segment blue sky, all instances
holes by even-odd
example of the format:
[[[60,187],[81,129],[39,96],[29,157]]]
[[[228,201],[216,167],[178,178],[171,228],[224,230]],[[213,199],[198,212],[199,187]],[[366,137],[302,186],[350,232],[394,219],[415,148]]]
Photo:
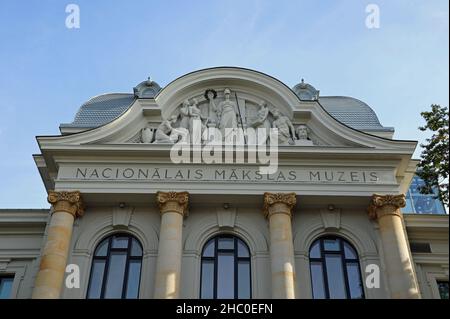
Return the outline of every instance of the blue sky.
[[[359,98],[374,108],[383,125],[396,127],[395,138],[423,141],[427,135],[416,130],[422,124],[420,113],[434,103],[449,106],[449,31],[448,0],[411,0],[367,1],[357,0],[261,1],[257,0],[187,1],[124,1],[0,0],[0,150],[0,208],[33,208],[48,207],[45,190],[31,155],[40,152],[34,136],[59,134],[58,124],[70,122],[81,104],[93,96],[107,92],[132,92],[132,87],[149,76],[163,86],[187,72],[207,67],[227,65],[251,68],[272,75],[292,87],[303,77],[321,91],[321,95],[344,95]],[[67,29],[65,8],[70,2],[80,6],[80,29]],[[366,5],[376,3],[380,9],[380,29],[366,29]]]

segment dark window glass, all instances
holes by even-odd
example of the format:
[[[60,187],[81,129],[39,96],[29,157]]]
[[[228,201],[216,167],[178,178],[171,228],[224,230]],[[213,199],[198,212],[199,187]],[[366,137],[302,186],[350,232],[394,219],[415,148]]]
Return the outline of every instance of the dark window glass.
[[[102,241],[98,246],[95,253],[96,256],[106,256],[108,251],[109,241]]]
[[[234,238],[220,238],[219,241],[218,249],[234,249]]]
[[[347,259],[358,259],[356,252],[350,244],[346,242],[343,242],[344,247],[345,257]]]
[[[363,298],[363,289],[361,283],[359,279],[360,275],[359,274],[359,265],[356,261],[355,263],[347,263],[347,270],[349,285],[350,295],[351,299],[359,299]]]
[[[250,281],[250,262],[248,261],[238,261],[238,299],[250,299],[250,285],[248,284]]]
[[[129,265],[128,276],[126,294],[126,298],[129,299],[134,299],[138,298],[139,290],[138,292],[139,284],[141,267],[141,263],[140,260],[131,260]]]
[[[324,237],[315,241],[311,246],[309,254],[312,286],[313,292],[313,298],[318,299],[328,298],[333,299],[346,299],[344,298],[359,299],[364,298],[364,292],[362,284],[359,260],[357,253],[350,243],[338,237]]]
[[[0,277],[0,299],[9,299],[11,296],[13,281],[14,281],[14,277],[12,276],[2,276],[4,277]]]
[[[215,253],[215,241],[210,241],[205,245],[203,253],[203,257],[214,257]]]
[[[311,274],[313,289],[313,298],[316,299],[325,299],[326,297],[325,290],[325,286],[323,276],[323,272],[322,263],[320,262],[311,262],[310,266],[311,270]]]
[[[327,278],[329,289],[329,295],[331,299],[345,299],[346,297],[345,281],[344,277],[344,273],[342,265],[342,260],[340,255],[330,255],[325,255],[325,261],[327,269]]]
[[[251,298],[251,278],[250,253],[246,244],[238,238],[228,235],[224,235],[210,239],[205,245],[202,251],[200,297],[203,299],[220,299],[224,298],[231,299],[247,299]]]
[[[128,247],[129,242],[129,238],[128,237],[114,236],[112,243],[112,248],[124,248],[124,249]]]
[[[441,299],[449,299],[449,282],[447,281],[439,281],[437,282],[438,286],[439,292]]]
[[[103,240],[97,247],[93,258],[89,283],[87,298],[90,299],[116,298],[126,298],[124,299],[138,298],[142,259],[142,247],[138,241],[133,237],[129,235],[113,235]]]
[[[409,190],[406,193],[406,206],[401,210],[406,213],[429,214],[446,214],[444,206],[442,202],[438,197],[438,186],[432,188],[432,194],[423,194],[420,192],[420,188],[425,185],[424,181],[420,177],[416,175],[412,179]]]
[[[339,241],[338,239],[326,239],[323,241],[325,250],[330,251],[338,251],[340,250],[340,246]]]
[[[214,297],[214,260],[204,260],[202,263],[202,272],[201,277],[202,275],[201,297],[203,299],[213,299]]]
[[[96,299],[101,297],[101,293],[102,283],[104,275],[105,264],[106,260],[93,260],[92,267],[91,271],[90,286],[88,293],[88,298],[91,299]]]
[[[234,267],[235,259],[233,253],[223,252],[218,253],[218,264],[217,287],[217,298],[222,299],[227,299],[234,298],[234,280],[231,280],[231,278],[234,278]]]
[[[106,281],[106,285],[104,297],[107,298],[121,298],[125,273],[125,270],[127,262],[127,252],[123,252],[119,251],[120,252],[111,252],[109,265],[108,270],[108,275]]]
[[[320,241],[316,241],[311,247],[310,252],[310,257],[313,258],[321,258]]]
[[[238,257],[242,257],[246,258],[250,257],[249,255],[249,251],[245,243],[238,239]]]

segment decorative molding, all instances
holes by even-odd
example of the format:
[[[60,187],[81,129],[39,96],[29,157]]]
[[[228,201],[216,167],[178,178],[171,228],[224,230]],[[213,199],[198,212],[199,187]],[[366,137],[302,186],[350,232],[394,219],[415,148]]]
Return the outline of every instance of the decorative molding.
[[[226,209],[221,207],[222,208],[217,208],[216,212],[217,214],[217,223],[219,227],[219,229],[232,229],[235,227],[236,215],[236,208],[230,208]]]
[[[83,202],[81,197],[81,193],[78,191],[69,192],[65,191],[58,192],[54,191],[49,191],[47,200],[53,207],[53,212],[63,211],[73,215],[75,218],[80,217],[84,214],[84,209]]]
[[[374,220],[386,215],[396,215],[401,217],[402,215],[399,209],[406,206],[405,194],[395,195],[385,195],[373,194],[370,205],[368,209],[369,217]]]
[[[123,207],[114,207],[113,209],[112,220],[112,224],[113,228],[128,228],[131,220],[132,215],[134,211],[134,207],[130,206],[127,206]]]
[[[175,212],[180,214],[184,216],[185,215],[187,216],[188,212],[187,211],[189,199],[189,192],[164,192],[158,191],[156,195],[157,202],[160,210],[160,213],[163,214],[167,212]]]
[[[296,204],[296,194],[292,192],[293,193],[273,193],[266,192],[264,195],[264,202],[263,211],[266,218],[273,214],[279,213],[283,213],[292,216],[292,209]],[[280,203],[282,205],[276,205]]]
[[[335,209],[331,210],[327,209],[321,209],[320,211],[321,219],[322,217],[323,226],[326,231],[331,230],[339,230],[341,227],[341,210],[339,209]]]
[[[7,270],[8,265],[11,261],[11,259],[9,258],[0,258],[0,272],[3,272]]]

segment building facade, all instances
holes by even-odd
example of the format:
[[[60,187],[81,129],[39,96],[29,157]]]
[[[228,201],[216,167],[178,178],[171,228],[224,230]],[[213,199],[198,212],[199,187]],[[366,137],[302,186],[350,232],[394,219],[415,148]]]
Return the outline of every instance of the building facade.
[[[432,207],[422,215],[410,187],[418,161],[411,158],[417,142],[393,139],[394,128],[382,126],[373,110],[366,103],[350,97],[320,96],[319,91],[303,81],[291,89],[273,77],[249,69],[222,67],[197,71],[180,77],[163,88],[151,79],[140,83],[131,94],[105,94],[93,98],[81,106],[72,123],[60,125],[61,135],[36,137],[42,153],[33,156],[48,193],[50,210],[0,210],[0,296],[15,298],[401,298],[439,298],[448,293],[448,214]],[[228,154],[235,156],[231,162],[213,147],[211,130],[227,139],[227,128],[249,133],[251,128],[277,128],[278,135],[243,135],[244,145],[232,145]],[[197,129],[200,133],[195,147],[182,139],[194,136]],[[276,163],[274,171],[263,170]]]

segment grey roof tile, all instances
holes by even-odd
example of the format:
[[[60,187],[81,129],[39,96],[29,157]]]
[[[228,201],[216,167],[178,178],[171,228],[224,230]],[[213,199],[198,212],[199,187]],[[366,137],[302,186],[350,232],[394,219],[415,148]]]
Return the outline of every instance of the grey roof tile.
[[[365,103],[355,98],[340,96],[325,96],[319,98],[319,102],[325,109],[330,114],[339,121],[351,127],[359,130],[386,131],[393,131],[393,127],[384,127],[380,122],[376,114],[371,107],[370,107]]]
[[[132,105],[136,98],[134,94],[118,93],[111,93],[97,96],[91,99],[82,105],[77,113],[73,122],[68,124],[61,124],[61,127],[76,128],[86,128],[86,129],[98,127],[110,122],[118,117]],[[373,110],[365,103],[357,99],[349,97],[333,96],[325,96],[319,98],[319,102],[325,109],[328,112],[339,121],[351,127],[359,130],[374,131],[393,131],[393,128],[382,126]]]
[[[94,97],[82,105],[77,113],[73,122],[68,124],[61,124],[61,127],[93,128],[103,125],[117,118],[131,106],[135,99],[134,94],[114,93],[109,94],[105,94]]]

